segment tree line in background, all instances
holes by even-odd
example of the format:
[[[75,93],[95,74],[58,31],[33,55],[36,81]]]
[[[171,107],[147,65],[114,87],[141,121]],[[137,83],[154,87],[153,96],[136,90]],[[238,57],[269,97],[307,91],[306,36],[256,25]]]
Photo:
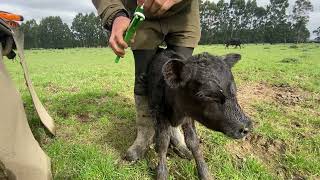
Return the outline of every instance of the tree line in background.
[[[317,37],[314,39],[320,42],[320,26],[315,30],[313,31],[314,35],[315,33]]]
[[[33,19],[21,24],[21,28],[24,32],[25,36],[25,49],[36,48],[62,48],[85,47],[91,47],[106,46],[108,34],[101,25],[101,21],[99,17],[96,17],[94,13],[86,14],[78,13],[73,20],[71,27],[70,27],[65,23],[62,20],[59,16],[53,16],[47,17],[41,20],[39,24]]]
[[[247,43],[294,43],[306,42],[310,36],[310,31],[306,28],[309,21],[309,13],[313,10],[313,6],[309,0],[297,0],[294,5],[292,12],[289,12],[289,5],[288,0],[271,0],[267,6],[261,7],[257,5],[257,0],[230,0],[230,2],[225,0],[220,0],[216,3],[212,1],[205,1],[201,0],[200,7],[201,37],[200,44],[213,44],[224,43],[228,40],[234,38],[238,38]],[[96,17],[94,13],[86,14],[79,13],[74,17],[71,27],[64,23],[59,16],[52,16],[44,18],[38,23],[34,20],[30,20],[20,25],[25,33],[25,48],[58,48],[81,47],[91,47],[106,46],[109,33],[105,31],[101,25],[100,17]],[[312,32],[317,35],[320,41],[320,27]]]
[[[296,0],[292,12],[289,12],[289,5],[288,0],[270,0],[270,2],[267,6],[263,7],[257,5],[257,0],[230,0],[230,2],[226,2],[225,0],[219,0],[217,3],[209,1],[202,1],[200,8],[200,19],[202,27],[202,31],[201,44],[223,43],[227,40],[233,38],[238,38],[247,43],[290,43],[294,42],[298,43],[307,41],[310,36],[310,31],[306,28],[309,21],[309,13],[313,10],[313,6],[309,0]]]

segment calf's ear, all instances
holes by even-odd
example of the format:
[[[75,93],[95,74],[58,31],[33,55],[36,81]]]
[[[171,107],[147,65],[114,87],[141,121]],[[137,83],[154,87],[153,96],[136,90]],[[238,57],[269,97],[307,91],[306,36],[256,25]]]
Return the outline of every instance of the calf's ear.
[[[186,66],[184,62],[179,60],[170,60],[163,65],[162,69],[162,73],[164,77],[164,79],[166,83],[169,87],[174,88],[182,87],[190,80],[191,76],[191,69],[187,67]]]
[[[229,67],[231,68],[241,59],[241,55],[240,54],[230,53],[232,54],[227,54],[224,58],[224,60]]]

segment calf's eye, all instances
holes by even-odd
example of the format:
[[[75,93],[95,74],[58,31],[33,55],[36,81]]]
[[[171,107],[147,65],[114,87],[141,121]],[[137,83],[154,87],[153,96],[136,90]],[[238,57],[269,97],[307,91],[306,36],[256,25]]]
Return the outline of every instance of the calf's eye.
[[[225,97],[220,93],[207,93],[203,91],[198,91],[200,92],[196,93],[196,96],[201,100],[207,102],[215,102],[221,104],[223,104],[225,101]]]

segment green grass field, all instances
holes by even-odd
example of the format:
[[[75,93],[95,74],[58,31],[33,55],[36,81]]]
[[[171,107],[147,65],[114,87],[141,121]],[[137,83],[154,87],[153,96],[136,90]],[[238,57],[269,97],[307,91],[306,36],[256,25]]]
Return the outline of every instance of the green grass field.
[[[156,160],[154,149],[150,149],[145,158],[134,164],[130,164],[120,159],[135,138],[135,114],[133,96],[134,67],[132,55],[129,51],[127,56],[118,64],[113,63],[115,56],[110,49],[67,49],[65,50],[32,50],[26,51],[26,56],[34,86],[40,98],[56,122],[57,130],[57,136],[53,138],[43,128],[34,110],[31,99],[25,86],[21,68],[17,62],[5,61],[10,73],[21,91],[32,130],[37,140],[51,158],[54,178],[55,179],[153,179],[155,174],[153,169]],[[320,45],[307,44],[297,46],[285,45],[246,45],[244,49],[225,49],[222,45],[212,46],[201,46],[197,48],[195,53],[207,51],[213,54],[222,55],[231,52],[237,52],[242,55],[242,59],[233,70],[237,84],[239,102],[244,109],[254,120],[254,132],[244,141],[238,141],[227,138],[223,134],[210,131],[198,124],[199,135],[202,140],[202,147],[206,160],[213,175],[218,179],[320,179]],[[183,160],[170,152],[168,163],[170,174],[170,179],[198,179],[194,161]]]

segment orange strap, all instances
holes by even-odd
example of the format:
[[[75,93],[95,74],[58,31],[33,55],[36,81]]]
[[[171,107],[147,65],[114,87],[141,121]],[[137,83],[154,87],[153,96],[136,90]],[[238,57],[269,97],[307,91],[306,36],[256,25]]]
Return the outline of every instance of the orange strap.
[[[23,16],[10,13],[2,11],[0,11],[0,18],[1,18],[11,21],[23,21]]]

